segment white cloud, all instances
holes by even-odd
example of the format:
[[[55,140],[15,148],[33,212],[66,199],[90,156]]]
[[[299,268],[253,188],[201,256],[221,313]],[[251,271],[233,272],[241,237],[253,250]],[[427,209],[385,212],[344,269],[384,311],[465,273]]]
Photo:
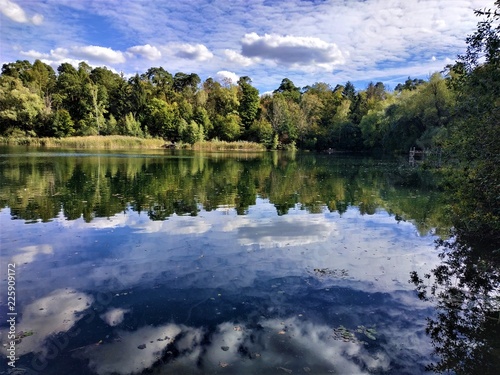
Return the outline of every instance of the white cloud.
[[[41,25],[43,23],[44,17],[38,13],[31,18],[31,20],[34,25]]]
[[[219,70],[231,70],[250,76],[257,87],[262,91],[275,89],[283,77],[288,77],[301,87],[319,80],[334,84],[347,81],[376,80],[387,82],[396,68],[409,68],[404,78],[411,74],[424,78],[428,73],[428,63],[434,55],[438,62],[448,58],[453,59],[465,50],[465,37],[475,30],[479,18],[474,16],[473,9],[491,7],[493,0],[424,0],[418,1],[396,0],[309,1],[291,0],[277,3],[264,0],[226,2],[201,0],[194,6],[187,6],[181,2],[141,2],[125,0],[118,7],[113,1],[64,1],[64,7],[58,7],[63,0],[52,0],[45,2],[24,1],[0,0],[0,9],[12,22],[6,22],[2,30],[4,38],[3,61],[14,61],[19,58],[19,51],[39,51],[44,54],[60,45],[77,54],[64,55],[64,62],[80,59],[88,60],[89,65],[120,64],[119,70],[129,73],[144,71],[151,66],[151,61],[165,61],[165,67],[170,71],[194,71],[202,77],[212,76]],[[79,13],[84,11],[107,25],[106,33],[102,38],[91,32],[92,26],[82,22],[87,17],[79,17]],[[110,51],[72,51],[71,45],[100,46]],[[35,35],[33,29],[25,25],[39,24],[43,19],[43,32]],[[56,65],[57,59],[47,58],[53,60],[52,65]],[[129,55],[134,58],[124,62]]]
[[[260,61],[260,59],[258,58],[252,58],[246,57],[237,52],[237,51],[226,49],[224,53],[228,60],[237,64],[245,67],[253,65],[255,63]]]
[[[193,60],[201,62],[211,59],[213,57],[213,53],[209,51],[205,45],[201,44],[174,43],[168,46],[168,48],[174,51],[175,56],[185,59]]]
[[[336,44],[327,42],[315,37],[302,37],[289,35],[283,36],[275,34],[267,34],[260,36],[256,33],[250,33],[245,35],[241,42],[242,46],[242,56],[250,58],[259,58],[273,61],[279,64],[283,64],[293,66],[300,66],[302,65],[319,67],[326,70],[331,70],[337,65],[341,65],[345,63],[345,57]]]
[[[137,55],[142,56],[149,60],[156,60],[160,59],[162,55],[159,49],[158,49],[154,46],[149,45],[151,44],[148,44],[144,45],[139,45],[128,48],[127,51],[133,55]]]
[[[121,51],[116,51],[111,48],[91,45],[90,46],[72,47],[71,50],[71,55],[85,59],[93,60],[105,63],[116,64],[125,62],[125,57]]]
[[[42,53],[32,49],[28,51],[20,51],[20,54],[24,56],[29,57],[36,59],[45,59],[50,58],[50,55],[46,53]]]
[[[16,22],[21,23],[26,23],[31,22],[36,25],[40,25],[43,21],[43,16],[39,14],[35,14],[30,20],[23,8],[14,2],[9,0],[0,0],[0,12],[10,19]]]
[[[240,77],[235,73],[234,72],[226,71],[218,71],[216,74],[216,80],[221,83],[225,83],[228,82],[231,84],[237,84],[238,81]]]
[[[100,66],[103,64],[120,64],[126,61],[124,54],[120,51],[116,51],[110,48],[90,45],[92,46],[78,46],[67,48],[60,47],[53,49],[48,53],[45,53],[38,51],[32,49],[28,51],[20,51],[21,55],[35,59],[41,59],[43,62],[56,68],[63,63],[69,63],[76,67],[82,60],[88,63],[92,66]]]

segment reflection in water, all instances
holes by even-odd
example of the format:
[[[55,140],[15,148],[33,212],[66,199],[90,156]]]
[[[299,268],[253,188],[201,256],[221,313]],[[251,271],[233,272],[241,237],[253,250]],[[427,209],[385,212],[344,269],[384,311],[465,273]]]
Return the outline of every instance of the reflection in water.
[[[374,214],[379,207],[392,212],[400,219],[411,219],[423,234],[432,229],[445,232],[448,225],[440,203],[441,194],[436,191],[433,175],[421,171],[398,169],[394,163],[348,158],[336,158],[314,155],[294,155],[278,158],[270,154],[259,154],[243,157],[218,156],[209,158],[199,154],[183,156],[108,154],[78,154],[75,158],[64,154],[41,153],[34,156],[27,154],[6,154],[0,166],[0,207],[10,207],[13,218],[34,222],[46,222],[58,217],[61,210],[65,218],[73,220],[83,217],[87,223],[98,217],[109,217],[128,209],[146,213],[151,220],[162,221],[175,214],[196,216],[202,208],[206,211],[235,209],[238,215],[246,214],[259,197],[271,201],[279,215],[287,214],[289,210],[299,208],[312,213],[321,213],[325,208],[332,212],[344,213],[349,206],[356,206],[363,214]]]
[[[477,233],[457,229],[452,240],[442,242],[442,262],[428,274],[412,272],[412,281],[417,287],[421,299],[435,304],[438,314],[428,320],[426,331],[430,335],[435,352],[438,356],[438,360],[429,365],[427,369],[439,372],[452,371],[457,374],[497,374],[500,367],[500,256],[497,233],[484,233],[481,238],[476,237]]]
[[[426,317],[432,313],[432,305],[419,301],[407,280],[410,272],[425,273],[439,264],[429,229],[442,222],[438,196],[428,192],[425,183],[405,185],[402,170],[391,180],[388,165],[367,161],[318,157],[272,158],[265,155],[249,159],[188,157],[59,156],[6,158],[0,166],[2,177],[0,196],[5,207],[0,213],[1,263],[16,262],[18,321],[17,365],[29,374],[127,374],[148,373],[202,374],[211,373],[244,374],[308,373],[315,374],[421,374],[433,356],[425,331]],[[3,338],[8,328],[4,322],[0,327]],[[0,371],[9,370],[3,360]]]
[[[73,327],[80,318],[80,313],[89,308],[93,300],[90,296],[72,289],[58,289],[43,297],[25,306],[22,310],[22,320],[16,327],[17,332],[30,332],[29,336],[25,337],[18,343],[16,354],[21,355],[34,352],[40,352],[47,354],[48,347],[45,344],[46,339],[54,335],[67,331]]]
[[[172,324],[156,327],[143,327],[132,333],[124,331],[116,332],[122,338],[118,341],[84,349],[78,355],[89,360],[91,368],[100,375],[117,373],[122,374],[142,371],[147,368],[154,367],[152,373],[159,374],[163,373],[190,374],[225,373],[237,374],[258,373],[268,374],[300,372],[318,374],[336,373],[347,374],[362,374],[386,372],[390,369],[391,363],[390,357],[382,351],[372,353],[366,348],[369,344],[363,340],[373,340],[356,333],[361,339],[355,342],[335,338],[331,327],[312,323],[295,317],[284,319],[264,319],[252,326],[248,326],[227,322],[217,325],[209,338],[209,342],[203,342],[206,336],[202,329]]]

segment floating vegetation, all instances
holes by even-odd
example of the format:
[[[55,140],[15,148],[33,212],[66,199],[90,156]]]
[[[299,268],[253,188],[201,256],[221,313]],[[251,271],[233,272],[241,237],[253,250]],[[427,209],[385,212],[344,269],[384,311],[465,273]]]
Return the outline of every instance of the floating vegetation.
[[[361,325],[356,328],[356,331],[351,331],[343,326],[338,326],[340,327],[334,329],[331,337],[336,340],[347,342],[367,344],[366,342],[362,341],[356,337],[356,333],[358,334],[362,334],[372,340],[376,340],[375,334],[376,336],[377,332],[374,327],[370,328]]]
[[[347,342],[355,343],[359,343],[359,341],[356,337],[355,334],[343,326],[339,326],[339,327],[334,329],[331,337],[335,339],[336,340]]]
[[[367,337],[372,340],[376,340],[375,334],[376,336],[377,332],[375,328],[368,328],[362,325],[360,326],[358,326],[356,331],[359,333],[363,334]]]
[[[345,278],[349,276],[348,271],[345,269],[340,269],[318,268],[314,268],[314,274],[319,277],[326,277],[341,278]]]

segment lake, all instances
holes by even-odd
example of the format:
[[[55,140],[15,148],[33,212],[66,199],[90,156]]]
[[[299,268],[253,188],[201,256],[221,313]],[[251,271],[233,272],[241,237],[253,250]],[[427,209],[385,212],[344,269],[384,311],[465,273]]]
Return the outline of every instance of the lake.
[[[7,374],[347,374],[421,374],[433,359],[431,342],[425,333],[426,318],[435,314],[432,305],[419,300],[409,276],[412,271],[424,274],[440,263],[435,240],[448,232],[442,193],[436,189],[433,174],[409,168],[399,161],[332,155],[261,153],[228,153],[198,154],[185,151],[110,152],[49,150],[4,147],[0,149],[0,187],[1,303],[2,361],[0,372]],[[9,346],[7,336],[15,326],[15,372],[8,364]],[[15,304],[7,304],[8,281],[15,289]],[[6,321],[14,316],[15,325]]]

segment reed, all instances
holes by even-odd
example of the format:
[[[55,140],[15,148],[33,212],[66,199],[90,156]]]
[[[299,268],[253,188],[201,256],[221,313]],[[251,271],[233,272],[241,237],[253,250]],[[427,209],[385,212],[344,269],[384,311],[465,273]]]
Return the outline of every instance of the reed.
[[[263,145],[258,143],[245,141],[240,141],[230,142],[218,140],[215,140],[199,142],[195,143],[192,147],[193,150],[212,151],[266,151],[266,147]]]
[[[45,137],[40,138],[23,136],[21,137],[0,137],[0,144],[11,145],[18,145],[53,148],[88,149],[159,149],[165,146],[165,141],[157,138],[143,138],[128,136],[112,135],[106,136],[77,136],[61,138]],[[177,143],[175,148],[202,151],[265,151],[266,147],[259,143],[243,141],[228,142],[215,139],[214,140],[198,142],[193,145],[181,142]]]
[[[152,138],[151,139],[127,136],[113,135],[109,136],[80,136],[61,138],[52,138],[46,137],[42,138],[30,137],[0,137],[0,144],[35,146],[53,148],[51,147],[82,149],[157,149],[162,147],[165,143],[162,139]]]

